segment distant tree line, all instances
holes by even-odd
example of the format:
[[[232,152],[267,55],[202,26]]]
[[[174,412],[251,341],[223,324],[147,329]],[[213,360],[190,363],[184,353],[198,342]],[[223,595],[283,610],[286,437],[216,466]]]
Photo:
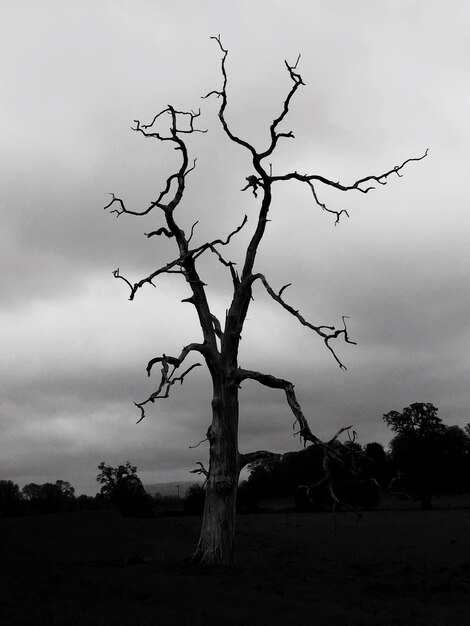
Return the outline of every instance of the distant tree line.
[[[325,481],[325,470],[322,450],[312,444],[303,450],[260,461],[251,465],[249,477],[244,487],[252,502],[293,496],[297,510],[325,510],[335,505],[334,495],[342,506],[372,508],[379,503],[380,495],[385,492],[400,495],[420,502],[422,508],[431,508],[433,495],[470,492],[470,424],[464,427],[444,425],[437,414],[438,409],[430,403],[414,403],[400,412],[394,411],[384,414],[383,419],[395,434],[386,451],[380,443],[374,442],[363,446],[354,441],[343,443],[334,442],[334,446],[341,448],[342,462],[331,462],[328,469],[332,478],[331,482]],[[334,496],[329,489],[333,485]]]
[[[61,480],[51,483],[36,484],[32,482],[24,486],[21,490],[17,484],[10,480],[0,480],[0,517],[20,516],[31,514],[48,514],[81,510],[99,507],[99,501],[94,498],[85,495],[75,496],[75,489],[69,482]]]
[[[432,403],[414,403],[400,411],[391,411],[382,417],[394,434],[387,450],[377,441],[362,446],[353,437],[344,443],[334,440],[331,445],[338,455],[330,455],[327,469],[323,449],[312,444],[299,451],[260,460],[249,465],[249,478],[239,485],[237,500],[237,511],[243,513],[256,512],[270,501],[288,498],[298,511],[322,511],[337,507],[370,509],[378,505],[382,493],[387,492],[420,502],[422,508],[431,508],[433,495],[470,492],[470,423],[464,427],[444,425],[438,415],[438,410]],[[194,484],[187,491],[184,498],[152,496],[146,492],[135,466],[128,461],[115,467],[103,462],[98,465],[97,482],[101,485],[100,492],[94,497],[83,495],[76,497],[74,489],[69,482],[61,480],[43,484],[29,483],[21,489],[12,480],[0,480],[0,517],[33,514],[46,514],[114,507],[125,517],[152,517],[156,515],[199,515],[203,513],[205,496],[204,485]]]

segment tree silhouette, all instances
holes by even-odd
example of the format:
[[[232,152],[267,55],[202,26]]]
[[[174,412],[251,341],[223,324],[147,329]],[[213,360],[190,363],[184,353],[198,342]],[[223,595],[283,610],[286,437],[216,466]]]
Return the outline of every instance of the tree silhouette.
[[[290,110],[292,100],[304,83],[298,69],[300,55],[294,63],[284,62],[291,86],[277,116],[269,123],[267,144],[260,149],[234,132],[226,117],[228,102],[227,50],[219,37],[214,37],[221,54],[222,86],[203,97],[216,97],[220,103],[218,115],[224,133],[232,143],[244,150],[250,163],[242,192],[250,192],[259,201],[259,209],[240,267],[223,252],[241,230],[247,228],[247,216],[229,234],[198,245],[193,244],[196,222],[187,233],[176,211],[185,193],[189,175],[196,168],[196,160],[190,160],[185,139],[188,135],[206,132],[196,127],[201,111],[181,111],[169,105],[155,115],[148,124],[135,120],[134,131],[167,145],[177,151],[181,159],[179,168],[168,176],[161,192],[142,210],[131,210],[122,199],[114,195],[106,208],[117,215],[144,216],[157,209],[164,223],[145,235],[153,240],[163,236],[174,241],[177,249],[176,257],[136,282],[130,280],[115,269],[114,276],[128,286],[132,301],[143,286],[155,285],[155,279],[164,274],[174,274],[184,278],[191,294],[183,301],[194,306],[202,333],[202,339],[184,346],[177,356],[161,355],[151,359],[147,366],[147,375],[151,375],[155,366],[160,366],[160,378],[155,390],[147,399],[135,403],[140,412],[140,420],[144,419],[147,406],[161,398],[167,398],[176,382],[182,383],[186,377],[200,362],[181,368],[192,353],[200,355],[208,368],[213,385],[212,418],[206,437],[209,444],[209,465],[207,469],[201,464],[197,471],[206,477],[205,509],[199,542],[193,556],[195,562],[227,565],[233,563],[233,547],[238,479],[241,469],[256,460],[274,454],[266,450],[241,453],[238,448],[239,394],[241,384],[249,379],[269,388],[282,390],[298,425],[297,433],[302,441],[323,447],[326,469],[329,459],[342,460],[337,448],[332,445],[347,428],[341,429],[329,442],[322,442],[311,430],[296,396],[293,383],[286,379],[238,366],[238,357],[244,324],[253,296],[253,289],[259,283],[271,298],[301,324],[318,335],[340,367],[345,368],[332,345],[337,338],[351,344],[345,316],[339,326],[312,323],[284,298],[288,285],[277,288],[256,267],[257,254],[268,222],[274,189],[281,183],[292,182],[301,183],[309,188],[314,203],[321,209],[334,217],[335,225],[348,213],[345,209],[331,208],[321,201],[320,190],[324,186],[342,192],[351,191],[366,194],[377,186],[385,185],[391,176],[401,176],[403,168],[410,162],[422,160],[427,153],[415,158],[410,158],[382,173],[366,175],[351,183],[335,181],[322,175],[292,171],[273,173],[272,164],[266,161],[273,155],[280,141],[294,137],[293,132],[280,129]],[[199,259],[208,254],[227,268],[232,287],[232,293],[223,323],[215,315],[210,305],[207,285],[199,275]],[[161,130],[166,119],[167,131]]]
[[[390,444],[392,460],[402,475],[400,481],[405,490],[416,494],[421,503],[421,507],[425,509],[431,508],[433,495],[440,492],[452,493],[470,488],[469,464],[470,438],[464,430],[457,426],[446,426],[438,416],[438,410],[432,403],[413,403],[409,407],[405,407],[402,412],[392,411],[383,416],[384,420],[396,434]]]
[[[0,516],[8,517],[18,515],[22,512],[22,500],[21,493],[17,484],[10,480],[2,480],[0,482]]]
[[[140,479],[137,474],[137,467],[132,465],[128,460],[125,465],[121,465],[114,467],[101,461],[98,467],[100,472],[95,479],[102,485],[100,490],[101,494],[111,502],[118,507],[121,513],[125,517],[153,517],[153,508],[150,495],[147,494]]]
[[[22,492],[24,499],[28,503],[29,512],[50,513],[56,513],[66,510],[72,510],[75,505],[75,489],[68,481],[58,480],[54,483],[47,483],[41,484],[29,483],[23,487]]]
[[[191,515],[200,515],[204,512],[205,491],[202,485],[196,483],[192,485],[187,489],[183,502],[183,509],[186,514]]]

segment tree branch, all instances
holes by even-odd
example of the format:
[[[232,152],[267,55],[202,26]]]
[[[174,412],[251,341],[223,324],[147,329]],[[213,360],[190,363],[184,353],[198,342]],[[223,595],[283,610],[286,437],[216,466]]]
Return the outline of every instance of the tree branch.
[[[127,279],[121,275],[119,268],[114,271],[113,274],[115,278],[123,280],[130,287],[131,293],[128,300],[134,300],[135,294],[143,285],[147,283],[155,287],[153,280],[162,273],[175,273],[184,275],[184,271],[181,269],[172,269],[182,264],[183,259],[181,257],[156,270],[151,274],[145,278],[133,284]]]
[[[206,478],[207,479],[209,475],[208,469],[207,471],[204,466],[201,462],[197,462],[197,466],[198,465],[201,467],[190,471],[189,473],[194,474],[203,474]]]
[[[279,453],[274,453],[269,451],[263,450],[258,451],[239,455],[239,466],[240,470],[246,466],[252,463],[262,460],[268,459],[277,460],[281,460],[283,455]]]
[[[156,139],[163,142],[168,141],[175,143],[175,150],[181,151],[183,156],[182,163],[178,171],[168,177],[164,188],[155,200],[151,202],[147,208],[141,211],[134,211],[127,208],[123,200],[111,193],[112,199],[110,203],[104,207],[105,210],[114,206],[111,212],[118,217],[124,213],[129,215],[142,216],[147,214],[157,207],[166,212],[172,212],[179,203],[183,194],[185,177],[196,167],[196,159],[191,167],[189,167],[186,145],[178,135],[183,134],[207,131],[194,128],[194,120],[200,115],[200,111],[196,112],[177,111],[169,104],[165,109],[156,114],[150,124],[143,124],[138,120],[134,120],[136,126],[133,130],[140,133],[145,137]],[[168,137],[157,132],[149,132],[159,117],[167,113],[172,118]],[[185,129],[178,128],[178,119],[189,115],[189,127]],[[164,200],[171,190],[173,181],[177,181],[177,188],[171,199],[166,202]],[[175,235],[171,229],[160,229],[151,234],[166,234],[170,232]]]
[[[299,54],[295,64],[292,66],[285,61],[286,66],[293,84],[283,104],[283,108],[279,116],[273,120],[270,129],[271,142],[269,147],[263,152],[259,154],[260,161],[261,160],[272,154],[276,147],[278,141],[280,137],[290,138],[294,138],[293,132],[281,133],[277,132],[277,128],[287,115],[289,111],[289,105],[295,93],[300,85],[305,85],[300,75],[294,71],[296,69],[300,59],[300,54]]]
[[[179,357],[174,357],[168,356],[164,354],[160,357],[152,358],[148,363],[146,369],[148,377],[150,377],[152,368],[156,364],[165,362],[169,365],[174,366],[175,369],[179,367],[191,351],[196,351],[204,355],[206,351],[204,344],[196,343],[192,343],[185,346],[180,353]]]
[[[333,181],[323,176],[319,175],[299,174],[297,171],[282,175],[269,177],[270,183],[281,181],[296,180],[308,184],[314,197],[316,203],[324,210],[336,215],[335,225],[339,222],[341,214],[349,215],[345,209],[338,211],[328,208],[325,204],[320,202],[317,195],[313,183],[318,182],[344,192],[354,190],[358,191],[365,194],[377,187],[371,185],[363,186],[369,183],[374,182],[381,185],[386,185],[389,177],[393,174],[402,177],[401,171],[409,163],[423,160],[428,154],[430,148],[427,148],[423,155],[406,159],[401,165],[395,166],[384,173],[365,176],[350,184],[343,184],[338,181]]]
[[[195,368],[202,365],[199,363],[195,363],[188,368],[181,374],[175,377],[176,371],[191,351],[197,351],[204,355],[206,351],[204,344],[191,343],[184,347],[179,357],[168,356],[164,354],[160,357],[153,358],[149,361],[146,370],[149,377],[153,366],[158,363],[162,363],[160,382],[156,390],[144,401],[139,403],[133,402],[141,411],[141,416],[137,423],[140,423],[145,417],[145,411],[144,406],[149,402],[153,403],[156,399],[169,398],[170,388],[177,382],[183,383],[185,376],[191,372]]]
[[[193,258],[196,259],[207,250],[210,249],[212,250],[215,246],[220,245],[225,246],[229,244],[231,240],[235,235],[239,233],[246,224],[248,220],[247,215],[245,215],[240,225],[232,231],[228,235],[225,240],[219,238],[206,243],[196,248],[190,250],[190,253]]]
[[[235,289],[239,286],[239,278],[234,266],[237,264],[231,261],[226,261],[222,255],[215,246],[220,245],[225,246],[229,244],[233,236],[239,233],[248,221],[246,214],[242,222],[242,223],[227,236],[225,240],[221,239],[220,238],[204,244],[196,248],[189,251],[189,253],[195,261],[200,256],[206,251],[209,250],[215,254],[223,265],[229,268],[231,275],[233,284]]]
[[[202,486],[204,488],[206,484],[209,477],[209,472],[204,466],[201,462],[197,462],[197,463],[200,467],[190,471],[189,473],[194,474],[201,474],[205,476],[205,479]]]
[[[149,238],[153,236],[161,236],[162,234],[169,238],[173,237],[173,233],[171,233],[168,229],[164,227],[161,227],[155,231],[153,231],[149,233],[144,233],[147,238]]]
[[[218,115],[224,131],[230,139],[232,141],[240,145],[245,148],[255,157],[256,153],[255,149],[247,142],[236,136],[229,127],[225,119],[225,110],[227,106],[227,82],[228,82],[226,69],[225,65],[228,54],[228,50],[224,49],[221,40],[220,35],[211,37],[213,39],[217,42],[222,53],[221,68],[223,79],[222,89],[219,91],[214,90],[203,96],[203,100],[213,95],[215,95],[222,100]]]
[[[343,334],[345,343],[356,345],[356,342],[349,339],[346,323],[347,316],[342,316],[343,325],[343,329],[337,329],[333,326],[322,325],[317,326],[309,322],[295,309],[284,301],[281,296],[283,292],[290,284],[283,286],[277,294],[269,284],[263,274],[259,273],[252,277],[252,282],[260,279],[269,295],[292,315],[298,319],[301,324],[309,328],[315,332],[320,336],[338,364],[340,368],[346,370],[346,366],[342,363],[331,346],[329,342]]]
[[[288,404],[300,427],[298,433],[305,443],[309,441],[323,450],[323,477],[317,484],[305,487],[306,489],[324,483],[328,483],[328,489],[333,502],[333,508],[339,505],[343,505],[353,509],[349,504],[340,501],[336,495],[329,462],[335,461],[350,474],[356,477],[357,473],[354,466],[348,466],[342,457],[351,455],[351,450],[338,441],[338,437],[344,432],[349,432],[352,426],[343,427],[326,443],[322,441],[311,432],[306,418],[296,397],[293,384],[286,380],[258,372],[239,368],[234,377],[236,382],[240,383],[244,380],[248,379],[256,381],[265,386],[284,390]],[[266,458],[276,458],[282,456],[266,451],[261,451],[240,456],[241,468],[249,463]]]

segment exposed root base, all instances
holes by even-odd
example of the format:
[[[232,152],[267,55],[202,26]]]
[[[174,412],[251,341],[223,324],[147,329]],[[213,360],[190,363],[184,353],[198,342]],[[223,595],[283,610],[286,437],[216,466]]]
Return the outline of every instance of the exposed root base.
[[[211,567],[224,568],[229,568],[233,566],[233,559],[223,559],[219,553],[213,554],[205,552],[202,548],[198,547],[190,557],[188,557],[187,562],[192,565],[198,565]]]

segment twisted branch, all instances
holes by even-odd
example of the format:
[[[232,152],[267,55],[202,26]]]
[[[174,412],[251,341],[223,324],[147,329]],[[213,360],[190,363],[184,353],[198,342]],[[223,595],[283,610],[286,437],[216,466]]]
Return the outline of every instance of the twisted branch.
[[[416,157],[408,158],[399,165],[395,166],[384,173],[369,175],[359,179],[350,184],[343,184],[338,181],[333,181],[323,176],[315,174],[299,174],[297,171],[282,175],[269,177],[270,183],[281,181],[295,180],[306,183],[311,189],[315,202],[323,210],[336,215],[335,225],[338,224],[341,214],[349,216],[347,210],[343,209],[338,211],[329,208],[319,200],[313,183],[318,182],[344,192],[355,190],[365,194],[377,188],[373,185],[363,186],[373,181],[382,186],[386,185],[390,176],[395,173],[398,177],[404,176],[400,173],[406,165],[411,162],[415,162],[423,160],[428,154],[430,148],[427,148],[422,156]]]
[[[148,276],[133,284],[126,278],[120,274],[119,268],[113,271],[113,275],[115,278],[123,280],[129,287],[131,291],[129,298],[130,301],[134,300],[136,292],[145,284],[147,283],[155,287],[153,280],[162,273],[175,274],[181,274],[185,275],[183,269],[172,269],[181,265],[185,257],[179,257],[162,267],[154,271]]]
[[[169,397],[170,389],[177,381],[183,384],[184,378],[195,368],[201,366],[201,363],[195,363],[178,376],[174,376],[177,370],[191,351],[197,351],[203,354],[205,353],[205,346],[202,344],[192,343],[184,347],[179,357],[175,357],[164,355],[151,359],[147,365],[146,371],[148,376],[150,377],[153,366],[158,363],[162,364],[160,382],[156,390],[144,401],[139,403],[133,402],[141,411],[141,416],[137,423],[140,423],[145,417],[145,411],[144,406],[149,402],[153,403],[155,400]]]
[[[253,282],[258,279],[262,282],[268,294],[286,310],[292,315],[297,318],[302,325],[308,327],[322,337],[325,344],[331,353],[341,369],[346,370],[346,366],[342,363],[331,346],[329,342],[342,335],[346,343],[356,345],[356,343],[349,338],[346,322],[347,316],[342,316],[343,328],[337,329],[333,326],[322,325],[317,326],[307,321],[298,311],[284,301],[282,294],[290,284],[284,285],[277,294],[269,284],[263,274],[259,273],[252,277]]]
[[[337,439],[344,432],[349,433],[352,426],[341,427],[329,441],[323,442],[311,432],[306,418],[296,397],[293,384],[286,380],[275,377],[271,375],[239,368],[236,373],[234,379],[238,384],[247,379],[254,380],[267,387],[284,390],[288,404],[300,428],[297,433],[306,445],[307,441],[322,448],[323,454],[323,475],[320,481],[311,486],[300,486],[307,489],[326,483],[333,503],[333,509],[341,505],[354,509],[350,505],[339,500],[335,492],[333,479],[330,467],[332,461],[337,462],[342,468],[355,477],[358,477],[354,465],[348,465],[343,458],[351,456],[351,450]],[[283,455],[263,450],[239,456],[240,469],[250,463],[265,459],[281,459]]]
[[[194,120],[200,116],[200,111],[196,112],[178,111],[169,105],[164,109],[156,114],[150,124],[143,124],[138,120],[134,120],[136,127],[132,129],[147,138],[152,138],[163,142],[169,141],[175,144],[175,150],[181,151],[183,156],[182,163],[178,171],[168,176],[164,189],[159,194],[156,200],[152,201],[146,209],[139,211],[128,209],[123,200],[111,193],[112,198],[109,204],[104,207],[105,210],[113,207],[110,213],[115,213],[117,217],[123,214],[142,216],[147,214],[157,207],[167,214],[172,212],[179,203],[183,195],[185,178],[196,166],[196,158],[193,162],[193,166],[189,167],[186,145],[178,135],[199,132],[205,133],[207,131],[194,128]],[[156,131],[149,132],[158,118],[167,113],[171,119],[168,137]],[[179,118],[189,116],[189,127],[185,129],[177,127]],[[165,234],[169,236],[176,234],[170,229],[162,228],[146,236]],[[173,181],[177,181],[177,188],[171,199],[164,203],[164,198],[170,193]]]

